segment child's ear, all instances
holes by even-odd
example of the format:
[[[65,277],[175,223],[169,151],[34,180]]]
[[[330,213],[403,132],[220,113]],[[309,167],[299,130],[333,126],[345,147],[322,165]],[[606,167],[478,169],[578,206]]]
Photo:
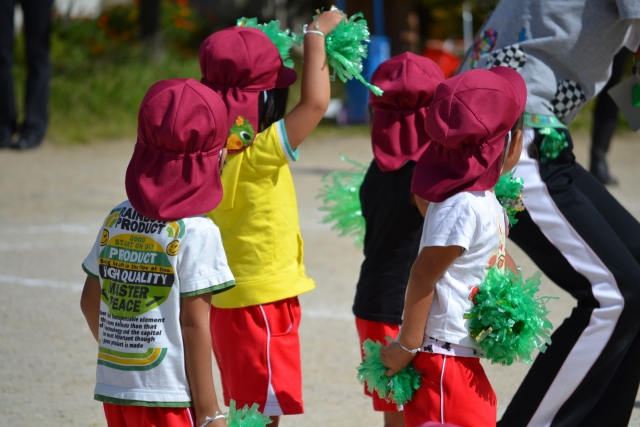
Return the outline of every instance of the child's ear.
[[[522,148],[523,136],[523,131],[519,129],[515,131],[513,137],[513,141],[509,148],[509,152],[507,154],[507,158],[519,158],[521,153]]]

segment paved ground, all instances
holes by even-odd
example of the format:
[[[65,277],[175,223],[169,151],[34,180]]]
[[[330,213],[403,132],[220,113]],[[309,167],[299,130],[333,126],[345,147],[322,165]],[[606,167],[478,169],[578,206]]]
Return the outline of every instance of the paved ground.
[[[61,426],[105,426],[100,404],[92,400],[96,349],[79,308],[80,290],[85,277],[79,265],[91,247],[105,214],[125,198],[123,183],[125,170],[133,145],[131,140],[60,149],[46,144],[39,150],[26,153],[0,151],[0,291],[0,426],[23,427],[36,425]],[[311,140],[301,148],[301,161],[293,167],[298,194],[308,273],[317,281],[317,290],[301,297],[303,307],[302,342],[306,414],[285,419],[282,426],[311,427],[328,425],[353,427],[381,425],[379,415],[373,413],[355,378],[355,368],[359,362],[356,334],[350,308],[362,255],[349,238],[339,238],[322,223],[315,198],[322,174],[333,169],[346,167],[338,158],[338,152],[366,162],[372,157],[366,138]],[[640,195],[637,184],[640,143],[637,136],[629,135],[614,140],[611,156],[612,169],[622,184],[611,191],[640,219]],[[487,369],[499,399],[499,412],[503,411],[529,365],[502,367],[488,365]],[[572,308],[573,300],[547,280],[542,293],[562,298],[550,304],[553,323],[558,324]],[[528,276],[536,267],[512,244],[510,250]],[[586,139],[578,137],[577,155],[584,165],[586,158]],[[635,410],[630,425],[640,426],[640,410]]]

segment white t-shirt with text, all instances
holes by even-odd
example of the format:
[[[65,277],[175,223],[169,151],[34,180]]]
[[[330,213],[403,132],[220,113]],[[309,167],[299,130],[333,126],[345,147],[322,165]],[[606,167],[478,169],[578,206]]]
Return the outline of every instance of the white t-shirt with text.
[[[142,216],[126,201],[115,208],[106,219],[91,252],[83,262],[83,268],[88,275],[100,280],[101,290],[99,329],[99,342],[95,399],[104,402],[125,405],[176,407],[191,407],[191,397],[185,369],[184,350],[180,321],[181,298],[212,292],[221,292],[235,286],[234,278],[228,266],[218,227],[204,215],[167,222],[153,220]]]

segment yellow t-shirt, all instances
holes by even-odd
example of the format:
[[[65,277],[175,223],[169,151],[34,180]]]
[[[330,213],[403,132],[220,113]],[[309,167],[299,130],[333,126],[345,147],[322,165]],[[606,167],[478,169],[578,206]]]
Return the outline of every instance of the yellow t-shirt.
[[[303,243],[300,232],[296,195],[288,162],[298,160],[298,151],[291,149],[287,139],[284,121],[280,120],[256,136],[254,143],[245,150],[228,156],[222,175],[224,195],[219,206],[207,215],[219,226],[229,266],[235,278],[237,287],[212,297],[212,305],[221,308],[234,308],[268,303],[299,295],[315,288],[314,281],[306,276],[303,261]]]

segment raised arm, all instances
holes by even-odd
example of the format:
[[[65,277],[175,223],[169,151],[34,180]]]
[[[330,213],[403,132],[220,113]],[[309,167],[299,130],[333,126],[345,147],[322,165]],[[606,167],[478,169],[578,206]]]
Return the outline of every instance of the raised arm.
[[[329,67],[327,63],[325,49],[325,38],[321,35],[310,32],[304,36],[304,59],[301,86],[301,100],[285,118],[285,126],[290,146],[295,149],[304,141],[318,124],[327,110],[330,98]],[[328,11],[323,13],[312,23],[308,25],[309,30],[318,31],[324,34],[329,34],[341,20],[346,19],[339,11]]]

